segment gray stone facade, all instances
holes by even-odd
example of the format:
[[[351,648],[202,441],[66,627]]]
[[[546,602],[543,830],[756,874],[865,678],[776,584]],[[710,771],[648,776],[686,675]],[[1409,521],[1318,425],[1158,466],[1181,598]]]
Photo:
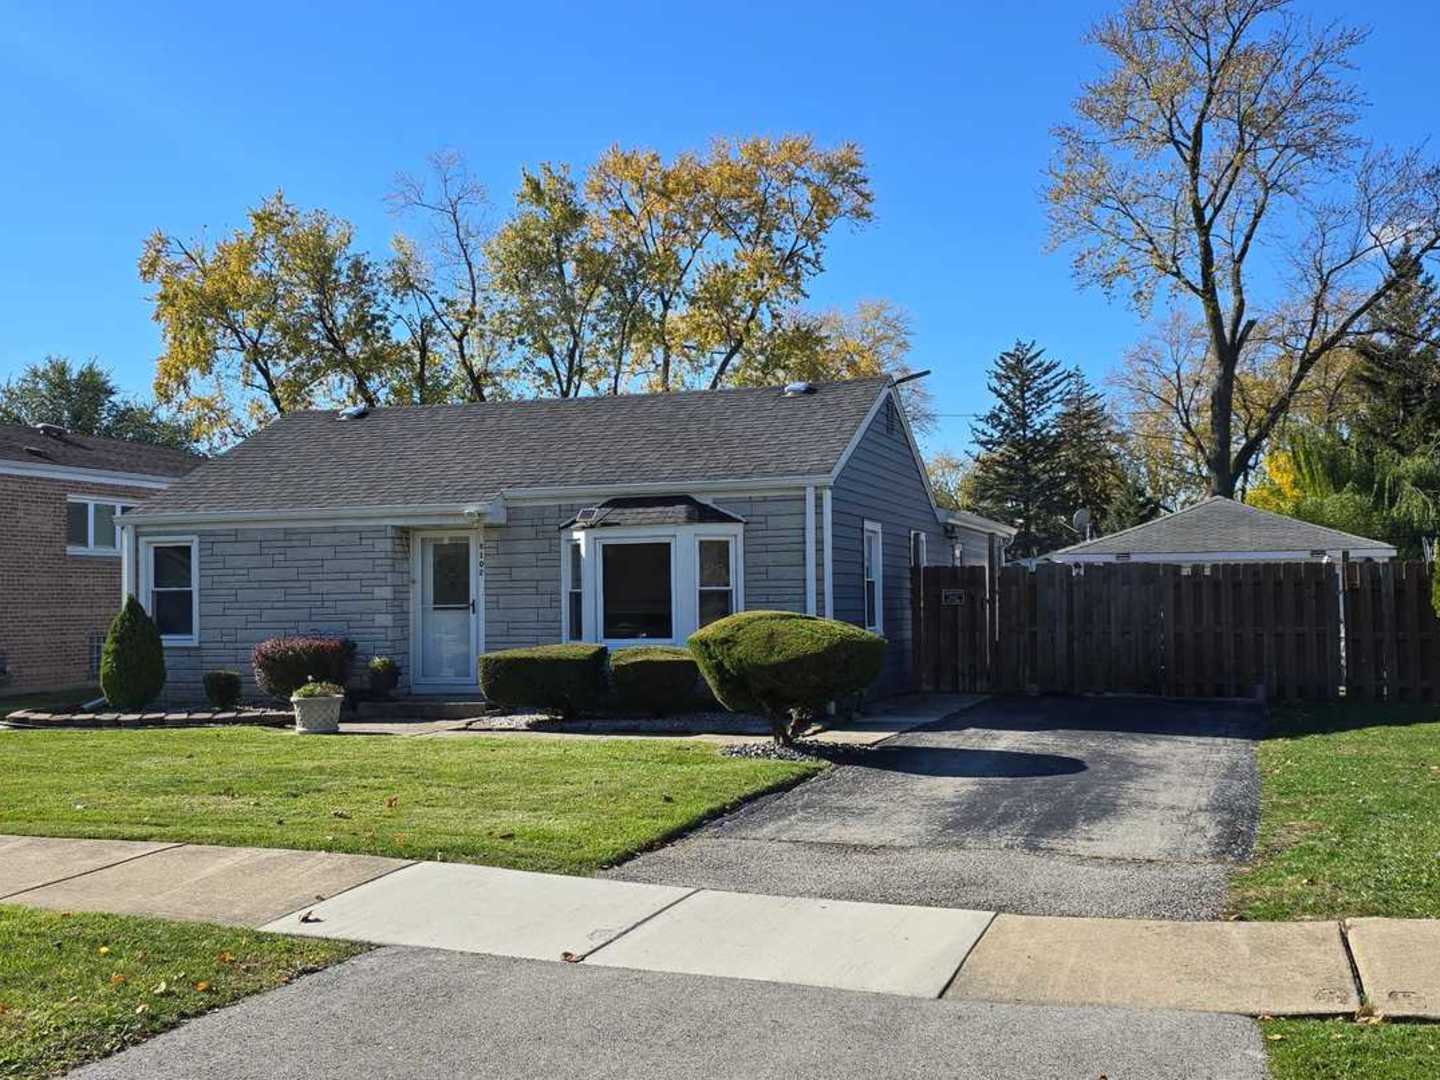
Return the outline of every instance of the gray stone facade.
[[[372,655],[395,657],[404,672],[409,673],[409,531],[389,526],[233,529],[198,531],[199,645],[166,647],[167,682],[162,701],[170,706],[203,702],[203,672],[219,668],[241,672],[247,698],[256,695],[250,655],[257,642],[274,636],[310,632],[347,636],[357,642],[356,672],[359,676]],[[154,533],[175,537],[181,530],[157,529]]]

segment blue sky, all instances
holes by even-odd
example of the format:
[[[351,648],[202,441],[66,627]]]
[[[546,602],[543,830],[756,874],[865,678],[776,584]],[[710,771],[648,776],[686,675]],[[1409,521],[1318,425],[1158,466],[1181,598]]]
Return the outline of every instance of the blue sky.
[[[507,210],[521,166],[551,159],[584,165],[612,141],[672,151],[701,146],[714,134],[809,132],[825,143],[857,140],[866,151],[876,196],[874,224],[836,237],[812,302],[829,307],[881,296],[906,307],[915,321],[914,365],[936,370],[931,383],[943,414],[972,413],[985,406],[984,374],[989,358],[1018,337],[1039,339],[1054,355],[1101,377],[1140,332],[1133,314],[1073,285],[1064,255],[1046,254],[1041,174],[1054,125],[1098,59],[1079,42],[1086,25],[1113,5],[1087,2],[977,3],[479,4],[56,4],[0,2],[0,321],[0,379],[47,353],[100,358],[128,391],[146,392],[160,339],[134,266],[144,237],[156,227],[185,235],[230,229],[252,203],[278,187],[303,206],[322,206],[355,222],[363,246],[382,250],[395,226],[381,201],[397,171],[418,169],[437,147],[458,148],[489,189],[498,214]],[[1432,43],[1440,37],[1440,5],[1400,0],[1369,9],[1373,35],[1361,54],[1359,79],[1373,101],[1368,130],[1379,141],[1415,143],[1436,128]],[[968,419],[949,416],[931,442],[961,448],[968,442]],[[1321,20],[1346,15],[1344,3],[1316,0],[1301,6]]]

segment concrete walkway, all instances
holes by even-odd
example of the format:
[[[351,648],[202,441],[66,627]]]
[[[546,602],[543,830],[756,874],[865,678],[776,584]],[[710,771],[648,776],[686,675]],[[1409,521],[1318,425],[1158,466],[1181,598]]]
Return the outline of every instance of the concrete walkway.
[[[602,967],[720,977],[913,997],[1044,1005],[1144,1007],[1255,1015],[1337,1015],[1358,1010],[1362,994],[1389,1017],[1440,1019],[1440,923],[1373,919],[1282,924],[1177,922],[1000,915],[985,911],[773,896],[521,872],[487,867],[300,851],[0,836],[0,901],[65,910],[96,910],[243,925],[278,932]]]

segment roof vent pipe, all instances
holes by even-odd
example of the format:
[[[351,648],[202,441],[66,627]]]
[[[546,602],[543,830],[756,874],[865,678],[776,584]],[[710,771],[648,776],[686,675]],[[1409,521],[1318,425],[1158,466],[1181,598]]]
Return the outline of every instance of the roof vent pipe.
[[[370,410],[368,405],[362,404],[357,404],[341,410],[338,417],[339,420],[354,420],[362,418],[367,415]]]
[[[68,434],[67,429],[60,425],[42,422],[34,425],[34,428],[44,435],[49,437],[58,439],[62,438]]]
[[[806,381],[796,381],[788,384],[784,387],[783,394],[787,397],[796,397],[808,395],[814,393],[816,389],[814,385]]]

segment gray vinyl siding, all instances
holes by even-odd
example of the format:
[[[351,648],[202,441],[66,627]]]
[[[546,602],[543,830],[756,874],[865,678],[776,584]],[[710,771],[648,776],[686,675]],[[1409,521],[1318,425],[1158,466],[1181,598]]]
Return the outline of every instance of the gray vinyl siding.
[[[199,530],[176,528],[140,530],[138,537],[190,535],[198,536],[199,645],[165,647],[167,681],[161,700],[166,706],[203,703],[203,673],[210,670],[229,669],[241,672],[247,698],[257,697],[250,658],[255,644],[274,636],[309,632],[349,637],[357,643],[355,675],[362,678],[370,656],[391,655],[409,673],[409,534],[394,526]]]
[[[898,414],[887,419],[888,403],[879,410],[834,483],[832,516],[835,618],[864,625],[863,522],[868,519],[882,525],[882,632],[889,643],[885,668],[873,691],[880,696],[910,689],[910,532],[917,529],[927,535],[927,562],[947,566],[951,561],[951,548],[938,521],[923,480],[921,466],[910,445]]]

